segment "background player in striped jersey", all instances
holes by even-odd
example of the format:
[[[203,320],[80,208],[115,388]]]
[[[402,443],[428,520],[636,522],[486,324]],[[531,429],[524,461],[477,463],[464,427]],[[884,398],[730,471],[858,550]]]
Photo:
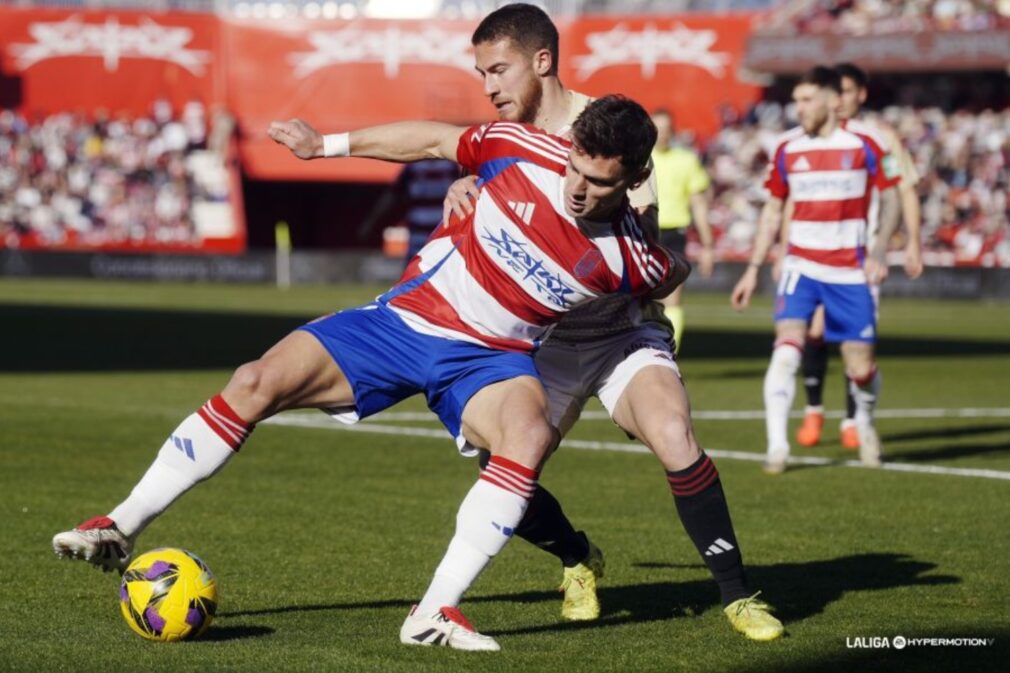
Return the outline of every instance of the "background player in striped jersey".
[[[849,130],[871,137],[878,143],[886,155],[881,163],[886,173],[899,179],[897,186],[906,233],[904,271],[909,278],[918,278],[922,272],[920,233],[921,216],[919,200],[916,187],[920,177],[912,158],[903,146],[895,130],[882,122],[870,123],[859,118],[860,109],[866,100],[868,79],[865,72],[853,64],[845,63],[834,66],[841,79],[841,91],[838,115],[843,126]],[[824,337],[824,315],[822,307],[815,314],[811,322],[804,348],[802,363],[802,373],[807,400],[803,423],[797,432],[796,439],[800,445],[811,447],[819,444],[824,420],[823,391],[828,362],[828,349]],[[854,450],[859,448],[859,436],[855,421],[856,405],[846,380],[846,415],[840,426],[840,440],[843,447]],[[872,246],[875,242],[879,224],[877,208],[871,207],[868,225],[868,245]],[[879,305],[879,287],[872,286],[871,291]]]
[[[106,568],[124,567],[137,535],[182,494],[223,467],[259,421],[290,408],[326,408],[350,421],[373,414],[421,391],[453,437],[491,448],[490,463],[459,507],[456,532],[427,592],[402,625],[400,641],[412,645],[440,645],[473,650],[499,650],[493,638],[477,633],[456,608],[464,592],[509,539],[535,489],[539,467],[557,437],[547,420],[546,398],[530,354],[552,324],[573,307],[606,293],[669,294],[690,272],[687,263],[645,239],[625,198],[626,189],[643,181],[656,132],[645,110],[627,98],[607,97],[588,108],[573,131],[575,146],[522,125],[499,122],[469,129],[431,122],[403,122],[324,138],[301,120],[271,123],[270,136],[304,159],[326,156],[356,156],[403,162],[432,158],[453,159],[487,181],[472,216],[448,222],[409,265],[399,283],[374,303],[321,318],[285,337],[258,360],[239,367],[224,390],[187,419],[170,436],[131,495],[106,517],[96,517],[52,539],[56,554],[79,556]],[[516,217],[505,205],[512,200],[537,204],[529,223]]]
[[[731,302],[738,311],[746,307],[757,285],[758,272],[782,223],[783,203],[791,197],[794,209],[789,229],[788,254],[784,260],[775,303],[776,341],[764,385],[768,445],[765,471],[775,474],[784,471],[789,453],[787,424],[807,326],[818,306],[824,306],[826,327],[825,337],[828,342],[840,342],[850,386],[856,401],[861,461],[868,466],[880,466],[880,442],[871,417],[880,389],[880,376],[875,364],[876,312],[870,286],[881,282],[886,275],[885,248],[900,215],[894,179],[887,177],[881,164],[884,153],[872,139],[842,128],[837,116],[841,80],[831,68],[815,67],[801,78],[792,92],[801,126],[785,133],[773,156],[766,185],[771,195],[762,212],[751,261],[732,293]],[[880,232],[873,250],[866,254],[866,226],[872,189],[880,190]]]
[[[589,397],[598,396],[616,424],[648,446],[662,462],[681,522],[719,586],[723,606],[733,626],[750,638],[766,641],[780,636],[784,629],[765,603],[751,599],[742,559],[723,489],[715,465],[702,451],[693,433],[688,398],[672,352],[669,325],[662,322],[663,305],[643,308],[638,299],[614,297],[598,300],[565,316],[535,356],[548,395],[551,423],[564,435],[571,429]],[[558,77],[558,32],[548,16],[538,7],[522,3],[507,5],[486,16],[472,36],[477,69],[484,81],[484,90],[501,119],[529,123],[553,133],[566,133],[592,99],[564,87]],[[556,498],[539,484],[516,534],[557,557],[563,565],[563,618],[575,620],[594,619],[601,613],[595,585],[604,570],[602,554],[567,518]],[[655,230],[656,206],[655,187],[648,181],[628,194],[631,202]],[[463,179],[450,190],[447,207],[461,215],[472,209],[469,200],[480,193],[475,181]],[[656,319],[642,320],[651,309]]]

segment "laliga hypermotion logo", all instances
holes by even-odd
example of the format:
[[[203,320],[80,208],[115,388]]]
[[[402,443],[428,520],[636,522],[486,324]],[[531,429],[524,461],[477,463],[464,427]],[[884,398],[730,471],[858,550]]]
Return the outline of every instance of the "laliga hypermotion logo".
[[[418,31],[405,30],[395,24],[382,29],[366,30],[352,26],[338,31],[313,31],[308,34],[308,39],[314,50],[309,52],[298,52],[291,55],[288,60],[295,66],[294,76],[303,78],[322,68],[335,64],[364,63],[382,63],[386,78],[391,79],[398,77],[401,64],[415,63],[453,67],[474,74],[469,34],[461,32],[448,32],[436,27],[428,27]]]
[[[619,65],[639,64],[643,78],[650,79],[654,77],[657,65],[668,64],[682,64],[701,68],[716,78],[722,78],[732,57],[729,52],[715,52],[711,50],[717,38],[715,30],[692,30],[679,22],[668,30],[658,30],[650,22],[642,31],[631,31],[623,24],[619,24],[609,31],[588,33],[585,38],[586,45],[590,50],[589,54],[574,57],[579,79],[584,80],[602,68]]]
[[[163,26],[143,16],[138,25],[121,25],[116,17],[108,17],[104,24],[85,23],[80,17],[72,16],[61,22],[37,22],[29,25],[28,32],[35,42],[10,45],[9,50],[18,68],[23,71],[39,62],[54,58],[80,56],[103,58],[105,69],[110,72],[117,71],[120,59],[135,58],[155,59],[176,63],[198,77],[212,57],[208,51],[187,49],[186,45],[193,39],[193,32],[190,28]]]

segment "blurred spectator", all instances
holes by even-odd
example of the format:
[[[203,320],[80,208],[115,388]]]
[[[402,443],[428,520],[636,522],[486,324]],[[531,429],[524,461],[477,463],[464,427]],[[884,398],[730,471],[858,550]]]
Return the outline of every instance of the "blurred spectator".
[[[852,34],[887,33],[901,31],[940,30],[993,30],[1010,27],[1010,1],[1006,0],[787,0],[766,16],[761,27],[762,32],[785,33],[807,33],[828,32]]]
[[[220,202],[228,199],[227,183],[204,179],[214,172],[198,169],[205,164],[208,132],[203,105],[194,101],[186,105],[180,117],[173,117],[171,108],[166,102],[155,103],[150,117],[108,119],[104,114],[90,120],[73,113],[57,113],[32,123],[10,110],[0,111],[0,247],[18,247],[24,245],[87,247],[124,244],[199,244],[193,213],[194,205],[203,202]]]
[[[866,117],[880,116],[897,130],[912,155],[923,178],[919,185],[922,213],[924,262],[928,265],[977,265],[1010,267],[1010,110],[974,114],[966,112],[946,113],[934,108],[918,110],[905,107],[890,107],[881,112],[869,112]],[[715,191],[709,218],[716,235],[716,252],[721,259],[746,259],[755,232],[762,196],[763,174],[779,133],[793,125],[788,120],[787,110],[777,103],[764,102],[755,107],[743,121],[727,117],[726,126],[705,146],[705,160]],[[892,244],[897,250],[902,242],[897,238]]]

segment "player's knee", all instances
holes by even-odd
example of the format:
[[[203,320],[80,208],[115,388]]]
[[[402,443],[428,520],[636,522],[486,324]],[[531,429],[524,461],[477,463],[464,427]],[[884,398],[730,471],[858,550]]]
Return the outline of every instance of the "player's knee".
[[[557,431],[542,419],[532,419],[526,422],[513,423],[508,429],[503,438],[502,445],[495,453],[528,466],[532,467],[540,464],[558,442],[560,437]]]
[[[277,375],[261,360],[257,360],[245,364],[236,369],[226,389],[230,398],[242,400],[243,406],[254,407],[257,412],[264,411],[277,396]]]
[[[646,442],[663,461],[668,458],[675,459],[685,459],[695,451],[695,445],[692,428],[689,419],[680,413],[668,416],[649,433]]]
[[[869,378],[874,369],[874,362],[870,359],[860,360],[849,363],[846,368],[848,377],[853,380],[857,381],[861,381]]]

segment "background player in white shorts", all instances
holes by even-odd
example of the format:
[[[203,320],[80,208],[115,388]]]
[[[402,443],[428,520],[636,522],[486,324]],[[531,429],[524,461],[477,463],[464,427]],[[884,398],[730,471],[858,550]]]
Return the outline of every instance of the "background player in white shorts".
[[[864,71],[850,62],[833,66],[841,78],[842,89],[838,113],[840,120],[846,128],[873,138],[886,154],[882,163],[886,172],[900,179],[897,186],[906,233],[904,269],[907,276],[912,279],[919,278],[923,269],[921,255],[920,230],[921,220],[919,199],[916,188],[920,178],[917,168],[894,129],[880,121],[870,123],[859,118],[860,109],[867,99],[868,78]],[[804,348],[801,368],[807,400],[803,422],[796,434],[797,444],[809,447],[816,446],[820,441],[824,421],[823,392],[828,362],[828,348],[824,338],[824,312],[820,308],[811,322]],[[839,428],[841,446],[854,451],[859,448],[859,437],[855,421],[856,405],[846,380],[846,415]],[[879,228],[878,203],[875,199],[869,213],[867,243],[872,249]],[[873,285],[871,289],[879,308],[879,286]],[[788,238],[785,230],[780,238],[784,241]]]
[[[588,397],[597,395],[617,425],[647,445],[663,463],[681,522],[718,583],[724,607],[734,627],[755,640],[770,640],[782,634],[782,624],[768,613],[768,605],[752,599],[723,489],[713,462],[702,452],[693,434],[688,400],[672,351],[669,324],[644,320],[641,301],[616,298],[597,301],[566,316],[537,353],[536,362],[549,397],[550,420],[563,436],[577,420]],[[477,68],[484,81],[484,91],[502,119],[530,123],[549,132],[565,134],[591,99],[582,94],[565,89],[558,77],[558,32],[546,14],[533,5],[511,4],[486,16],[473,35]],[[603,573],[603,554],[570,524],[556,498],[539,484],[526,514],[515,534],[557,556],[564,566],[562,615],[568,619],[595,619],[600,613],[595,581]],[[451,189],[446,208],[463,215],[480,189],[473,179],[463,179]],[[656,208],[655,188],[650,180],[628,194],[632,204],[655,226]],[[662,305],[644,308],[662,322]],[[710,552],[714,544],[720,553]]]

